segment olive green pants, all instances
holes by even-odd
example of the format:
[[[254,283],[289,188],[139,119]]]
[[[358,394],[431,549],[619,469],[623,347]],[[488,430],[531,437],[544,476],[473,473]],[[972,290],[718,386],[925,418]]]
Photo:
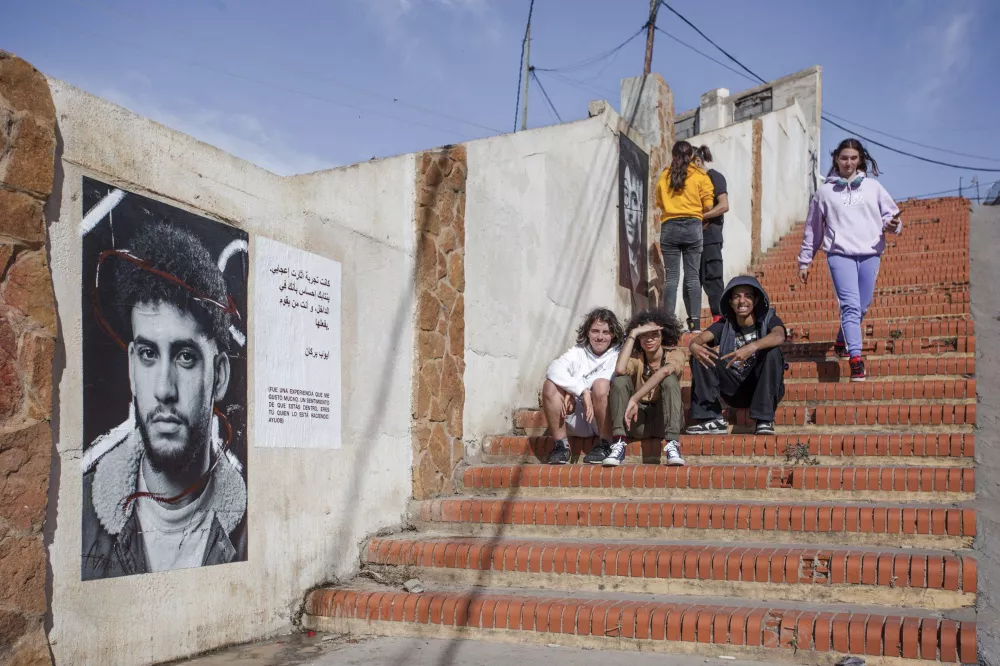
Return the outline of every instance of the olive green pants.
[[[683,409],[681,388],[679,378],[675,375],[670,375],[660,383],[660,398],[654,403],[639,403],[638,414],[627,431],[624,422],[626,407],[636,388],[631,377],[626,375],[620,375],[613,379],[609,400],[610,417],[612,421],[614,436],[635,439],[657,439],[678,440],[683,422]]]

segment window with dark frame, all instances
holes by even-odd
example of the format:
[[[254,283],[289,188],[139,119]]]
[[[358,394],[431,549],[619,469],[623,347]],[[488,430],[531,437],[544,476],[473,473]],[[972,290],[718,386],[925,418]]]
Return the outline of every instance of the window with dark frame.
[[[737,100],[734,105],[733,121],[737,122],[765,114],[771,112],[773,107],[773,90],[769,88],[749,95]]]

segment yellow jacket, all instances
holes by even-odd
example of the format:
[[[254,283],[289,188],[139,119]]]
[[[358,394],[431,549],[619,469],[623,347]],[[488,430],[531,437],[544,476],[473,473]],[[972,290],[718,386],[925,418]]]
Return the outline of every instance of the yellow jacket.
[[[670,190],[670,168],[665,169],[658,179],[656,191],[656,201],[663,213],[662,222],[680,218],[696,218],[703,221],[705,211],[710,210],[714,203],[714,188],[711,181],[706,172],[691,163],[688,169],[683,191]]]

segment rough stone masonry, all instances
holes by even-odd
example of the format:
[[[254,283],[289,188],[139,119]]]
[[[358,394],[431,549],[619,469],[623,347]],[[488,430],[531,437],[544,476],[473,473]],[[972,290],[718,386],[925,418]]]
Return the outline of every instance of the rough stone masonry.
[[[53,355],[56,343],[57,325],[52,283],[46,252],[43,207],[52,190],[56,141],[55,110],[48,85],[43,75],[18,57],[0,50],[0,663],[21,666],[52,663],[45,633],[46,595],[46,561],[43,528],[45,520],[53,439],[50,422],[52,414]]]
[[[463,436],[465,349],[464,293],[465,289],[464,249],[465,245],[465,196],[467,172],[466,150],[462,145],[422,153],[417,165],[416,240],[416,284],[415,371],[413,385],[413,496],[419,500],[452,491],[454,469],[464,456]]]

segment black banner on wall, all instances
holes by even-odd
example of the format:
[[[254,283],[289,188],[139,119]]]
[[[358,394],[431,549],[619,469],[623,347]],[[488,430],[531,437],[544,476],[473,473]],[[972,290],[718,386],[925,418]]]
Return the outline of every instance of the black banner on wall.
[[[619,197],[618,213],[619,221],[619,285],[645,297],[648,293],[647,253],[648,251],[646,214],[647,204],[647,190],[649,182],[649,156],[624,134],[620,134],[619,167],[618,171]]]

